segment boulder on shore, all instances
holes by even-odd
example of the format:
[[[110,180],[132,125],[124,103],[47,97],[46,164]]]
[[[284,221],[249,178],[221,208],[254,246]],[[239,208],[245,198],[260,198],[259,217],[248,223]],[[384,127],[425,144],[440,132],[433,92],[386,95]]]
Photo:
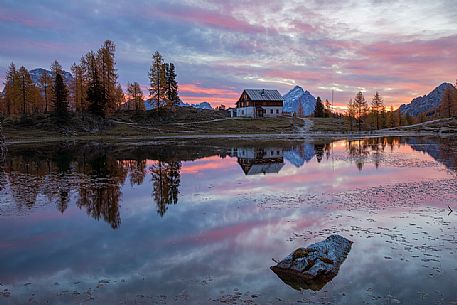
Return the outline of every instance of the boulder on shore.
[[[298,248],[286,257],[275,266],[271,266],[271,270],[288,285],[297,290],[306,289],[317,291],[321,289],[338,274],[340,267],[345,260],[352,246],[353,242],[339,235],[331,235],[326,240],[313,244],[306,248]]]

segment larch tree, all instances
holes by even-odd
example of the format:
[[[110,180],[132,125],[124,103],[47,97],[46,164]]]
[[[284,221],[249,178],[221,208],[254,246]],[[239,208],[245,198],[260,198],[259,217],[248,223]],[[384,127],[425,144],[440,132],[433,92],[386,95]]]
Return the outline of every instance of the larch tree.
[[[133,82],[135,83],[128,84],[128,89],[127,89],[129,101],[127,102],[128,104],[129,111],[130,109],[130,105],[133,101],[135,111],[144,111],[145,107],[143,99],[143,93],[141,89],[140,84],[137,82]]]
[[[441,97],[440,110],[440,116],[443,118],[449,118],[455,115],[456,111],[456,104],[454,91],[456,89],[449,87],[444,91],[442,98]]]
[[[115,91],[115,102],[116,110],[120,109],[122,105],[125,101],[125,97],[124,92],[121,85],[119,84],[117,84]]]
[[[97,61],[99,78],[104,91],[106,103],[105,111],[108,113],[112,113],[117,110],[117,79],[118,77],[115,65],[116,65],[115,58],[115,44],[110,40],[106,40],[102,46],[97,53]]]
[[[155,102],[157,112],[160,108],[161,102],[166,100],[166,87],[167,89],[165,67],[162,56],[157,50],[153,56],[152,66],[151,64],[149,73],[150,87],[149,91],[151,96],[151,106],[155,106],[152,104]]]
[[[315,109],[314,114],[315,117],[324,117],[324,110],[325,112],[324,106],[320,97],[317,97]]]
[[[19,95],[21,103],[21,111],[23,116],[32,113],[33,108],[33,104],[36,103],[38,96],[36,87],[32,80],[30,75],[28,71],[25,67],[21,66],[18,72],[19,79],[20,85]]]
[[[364,119],[367,114],[368,110],[368,105],[364,97],[362,91],[358,92],[353,101],[353,106],[355,111],[358,129],[359,133],[362,130],[362,126]]]
[[[87,86],[85,76],[84,66],[82,63],[78,65],[75,63],[71,66],[71,70],[73,75],[72,85],[71,83],[72,100],[73,106],[76,112],[83,112],[87,111],[87,107],[86,96]]]
[[[380,92],[376,92],[372,100],[371,107],[372,114],[376,130],[379,130],[381,125],[381,120],[382,110],[384,106],[382,98],[379,93]]]
[[[349,127],[349,129],[352,133],[353,130],[353,128],[355,117],[355,110],[352,99],[350,99],[348,104],[347,107],[347,115]]]
[[[48,113],[50,101],[51,89],[53,82],[52,78],[47,72],[41,74],[39,81],[39,87],[41,91],[42,97],[43,95],[44,105],[44,110],[43,108],[44,113]]]
[[[6,107],[6,112],[7,116],[11,116],[11,115],[19,113],[18,109],[20,104],[20,83],[19,74],[14,63],[11,63],[7,71],[6,75],[6,79],[4,91]]]
[[[394,107],[392,106],[390,106],[390,109],[388,113],[388,127],[392,128],[395,127],[396,127],[395,119],[394,114]]]

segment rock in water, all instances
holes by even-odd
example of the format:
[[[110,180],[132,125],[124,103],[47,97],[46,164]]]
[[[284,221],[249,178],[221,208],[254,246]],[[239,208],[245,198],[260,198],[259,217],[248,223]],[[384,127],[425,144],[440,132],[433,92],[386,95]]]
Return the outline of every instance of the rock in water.
[[[340,267],[345,260],[352,246],[352,242],[345,238],[339,235],[331,235],[326,240],[313,244],[306,248],[301,248],[297,249],[281,261],[275,266],[270,267],[272,271],[287,284],[293,288],[298,290],[303,289],[310,289],[316,291],[321,289],[338,274]]]

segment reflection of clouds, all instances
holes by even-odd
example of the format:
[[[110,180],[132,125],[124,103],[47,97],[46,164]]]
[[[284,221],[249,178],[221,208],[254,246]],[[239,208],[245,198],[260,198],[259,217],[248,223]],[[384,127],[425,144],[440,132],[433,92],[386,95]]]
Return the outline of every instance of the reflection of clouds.
[[[32,282],[40,294],[55,298],[56,292],[64,289],[84,291],[97,285],[99,280],[106,278],[112,282],[96,292],[95,304],[112,303],[127,295],[134,297],[138,294],[175,296],[185,291],[191,297],[185,304],[201,304],[202,300],[219,296],[221,292],[232,293],[234,288],[260,295],[258,299],[261,304],[275,301],[276,296],[290,302],[307,298],[317,302],[324,296],[336,304],[356,304],[363,300],[371,300],[371,295],[391,295],[400,300],[418,301],[417,291],[444,291],[449,298],[453,297],[455,274],[443,272],[440,282],[428,276],[433,270],[422,265],[437,265],[420,261],[425,253],[440,255],[441,271],[453,265],[453,255],[445,250],[438,252],[419,248],[425,244],[451,248],[455,245],[439,237],[442,229],[449,238],[454,228],[426,215],[439,215],[439,210],[423,210],[430,204],[429,199],[415,202],[420,213],[409,205],[407,214],[403,208],[392,209],[379,203],[383,209],[378,211],[353,210],[349,213],[343,205],[333,204],[331,194],[400,182],[419,182],[451,176],[437,167],[420,168],[421,175],[417,175],[418,168],[397,166],[392,156],[401,153],[418,162],[432,160],[430,156],[412,150],[408,145],[400,146],[400,152],[386,149],[381,166],[377,169],[372,159],[368,158],[361,172],[349,161],[345,145],[334,145],[333,153],[339,157],[333,162],[324,155],[320,164],[315,158],[299,168],[288,162],[278,174],[254,176],[245,176],[234,157],[221,159],[217,156],[182,163],[179,203],[170,207],[162,219],[157,216],[155,204],[151,201],[151,180],[146,178],[140,185],[124,183],[121,189],[122,197],[120,210],[122,225],[115,232],[104,223],[94,221],[75,207],[75,198],[71,196],[67,211],[62,214],[51,206],[40,207],[27,217],[1,217],[0,230],[9,233],[1,239],[0,266],[2,281],[14,286],[13,300],[30,297],[22,283]],[[272,258],[281,258],[295,249],[323,238],[332,230],[354,241],[351,253],[338,274],[328,286],[324,294],[304,295],[293,292],[271,273]],[[82,289],[74,285],[73,281],[81,281]],[[48,285],[55,282],[62,283],[58,288]],[[371,228],[367,233],[354,227]],[[430,239],[424,239],[423,230],[428,232]],[[417,226],[409,227],[409,222],[415,222]],[[378,227],[401,231],[386,231]],[[423,255],[415,260],[413,254]],[[382,193],[376,200],[382,200]],[[430,304],[430,298],[423,303]]]

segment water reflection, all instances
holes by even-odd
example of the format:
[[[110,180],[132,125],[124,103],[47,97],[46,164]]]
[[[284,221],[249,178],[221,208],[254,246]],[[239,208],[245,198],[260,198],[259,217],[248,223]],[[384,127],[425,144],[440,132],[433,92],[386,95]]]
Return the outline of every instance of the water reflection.
[[[19,211],[28,211],[36,205],[54,205],[59,212],[64,213],[74,198],[75,205],[95,219],[107,221],[114,230],[121,225],[120,205],[122,201],[122,190],[127,182],[132,187],[151,183],[151,200],[156,207],[158,215],[163,218],[169,206],[177,204],[180,196],[181,172],[185,162],[213,156],[235,158],[245,176],[258,175],[279,175],[288,164],[295,168],[302,168],[314,160],[318,164],[342,159],[351,162],[361,172],[366,164],[372,164],[377,169],[382,167],[386,154],[390,154],[407,146],[416,151],[424,152],[451,169],[457,168],[457,143],[451,139],[429,138],[406,138],[392,137],[360,139],[343,141],[288,142],[270,144],[210,146],[201,146],[191,145],[179,147],[162,145],[158,146],[113,146],[96,144],[74,145],[61,144],[54,147],[11,147],[6,161],[0,169],[0,190],[2,198],[10,197]]]
[[[241,167],[243,171],[246,175],[250,175],[278,173],[283,168],[284,164],[283,155],[283,151],[282,147],[272,147],[258,148],[250,147],[248,148],[233,148],[231,155],[237,157],[237,160]]]

